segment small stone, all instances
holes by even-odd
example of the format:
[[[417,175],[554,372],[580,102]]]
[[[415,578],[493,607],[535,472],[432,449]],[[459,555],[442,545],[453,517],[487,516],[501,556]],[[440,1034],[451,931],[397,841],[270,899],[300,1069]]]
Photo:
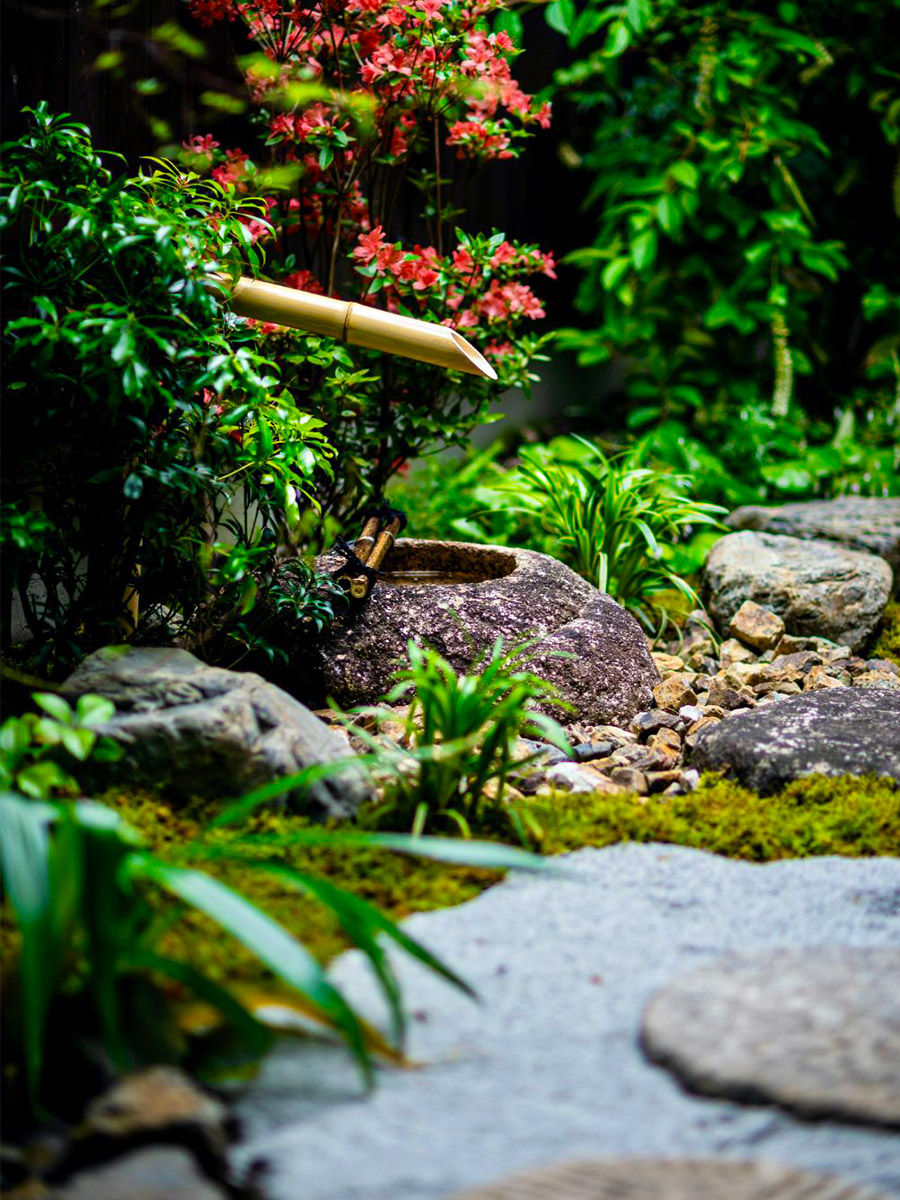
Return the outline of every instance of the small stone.
[[[735,638],[729,638],[722,642],[719,655],[722,666],[726,667],[739,662],[749,663],[756,660],[756,656],[753,650],[743,644]]]
[[[671,712],[677,712],[682,706],[695,704],[697,697],[691,685],[689,677],[683,674],[671,674],[653,689],[654,698],[657,708]]]
[[[611,774],[612,781],[628,791],[632,791],[645,796],[648,792],[648,783],[646,775],[641,771],[634,768],[622,766],[614,769]]]
[[[594,773],[589,773],[587,768],[575,763],[564,762],[553,765],[546,771],[545,778],[547,783],[559,790],[575,794],[590,794],[596,790],[596,783]]]
[[[696,704],[683,706],[679,711],[679,715],[682,719],[690,724],[700,720],[704,715],[704,710]]]
[[[714,680],[709,693],[709,706],[717,706],[726,710],[730,710],[742,707],[752,707],[755,703],[755,698],[751,690],[745,687],[737,688],[731,687],[718,680]]]
[[[738,689],[758,680],[764,669],[755,663],[735,663],[715,677],[728,685]]]
[[[647,757],[647,747],[641,743],[620,747],[612,753],[612,761],[618,765],[631,766],[644,761]]]
[[[664,675],[671,672],[682,672],[685,668],[685,660],[679,655],[667,653],[659,651],[653,651],[651,656],[660,673]]]
[[[860,677],[856,682],[856,688],[867,689],[900,690],[900,678],[885,672],[870,672]]]
[[[804,687],[807,691],[819,690],[824,688],[841,687],[847,686],[850,682],[849,677],[844,681],[836,678],[826,666],[813,666],[808,673],[805,680]]]
[[[785,655],[777,655],[770,665],[769,675],[773,678],[792,679],[798,682],[814,665],[821,665],[823,661],[819,654],[809,651],[803,651]]]
[[[597,794],[622,794],[627,790],[619,784],[615,783],[609,776],[598,770],[595,763],[585,765],[584,771],[592,781],[592,793]]]
[[[715,673],[718,668],[718,664],[712,654],[712,648],[711,643],[708,650],[693,652],[688,659],[688,667],[698,673],[711,675]]]
[[[887,673],[900,678],[900,667],[894,661],[883,659],[870,659],[865,665],[867,670],[875,672]]]
[[[695,789],[699,786],[701,777],[700,772],[694,768],[690,768],[682,772],[682,785],[687,791],[691,791]]]
[[[777,614],[748,599],[739,607],[730,620],[728,627],[729,634],[751,648],[764,651],[776,645],[786,629],[783,620]]]
[[[634,733],[622,727],[610,725],[589,726],[590,736],[584,740],[589,742],[596,741],[611,741],[619,745],[629,743],[634,743],[637,739]]]
[[[603,758],[611,754],[616,747],[616,743],[609,741],[591,742],[574,747],[573,761],[583,763]]]
[[[649,794],[654,794],[665,791],[669,794],[678,794],[669,790],[675,785],[680,789],[682,772],[678,768],[646,773]]]
[[[557,747],[550,744],[528,739],[521,738],[516,741],[513,753],[517,759],[537,755],[541,756],[535,760],[535,766],[549,766],[561,762],[567,761],[567,756]]]
[[[648,740],[648,746],[653,749],[663,746],[676,752],[680,752],[681,746],[681,738],[676,730],[669,728],[662,728],[654,734]]]
[[[646,736],[664,727],[676,728],[678,724],[678,718],[675,714],[657,708],[636,714],[632,721],[632,728],[637,734]]]

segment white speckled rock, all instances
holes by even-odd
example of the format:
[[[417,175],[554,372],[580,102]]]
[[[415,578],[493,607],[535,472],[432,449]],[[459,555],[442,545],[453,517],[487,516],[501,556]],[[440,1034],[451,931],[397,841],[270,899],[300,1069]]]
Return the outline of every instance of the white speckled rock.
[[[749,599],[781,616],[790,635],[826,637],[859,652],[873,634],[891,594],[892,571],[884,559],[824,541],[809,541],[766,533],[745,531],[724,536],[712,548],[703,571],[708,610],[723,633],[743,603]]]
[[[701,770],[719,771],[764,794],[773,792],[792,780],[815,774],[885,775],[900,781],[900,692],[891,689],[834,687],[785,698],[753,711],[736,715],[700,730],[690,757],[691,764]]]

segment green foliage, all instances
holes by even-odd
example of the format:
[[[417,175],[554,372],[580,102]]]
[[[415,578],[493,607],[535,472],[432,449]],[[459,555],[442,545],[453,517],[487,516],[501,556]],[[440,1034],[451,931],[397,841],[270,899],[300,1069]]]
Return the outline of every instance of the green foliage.
[[[855,491],[879,495],[896,488],[900,423],[900,303],[891,266],[900,253],[895,163],[900,134],[900,69],[891,6],[868,0],[794,2],[726,8],[713,0],[686,6],[674,0],[631,0],[627,3],[558,0],[546,13],[552,25],[566,34],[579,59],[557,75],[557,93],[575,104],[582,131],[567,159],[580,164],[587,181],[586,206],[597,215],[594,243],[569,257],[584,273],[578,302],[590,325],[562,332],[560,344],[575,350],[586,365],[618,356],[624,368],[627,423],[631,430],[674,417],[737,478],[726,485],[766,496]]]
[[[550,854],[566,852],[587,845],[602,846],[623,841],[666,842],[756,862],[820,855],[861,857],[900,854],[900,795],[894,782],[888,779],[814,776],[791,783],[776,794],[764,797],[717,776],[705,776],[698,788],[688,795],[649,799],[626,795],[556,796],[539,815],[544,832],[540,850]]]
[[[321,421],[298,409],[273,363],[256,351],[256,331],[229,321],[206,285],[217,270],[233,274],[259,261],[247,226],[259,206],[159,160],[137,179],[115,178],[92,148],[88,131],[64,116],[53,117],[42,104],[32,113],[29,133],[4,148],[0,226],[4,242],[4,380],[3,539],[8,584],[17,594],[29,628],[43,647],[47,666],[72,660],[130,629],[129,602],[139,590],[143,629],[187,618],[208,592],[204,552],[237,490],[253,515],[255,543],[265,531],[288,542],[313,474],[329,468]]]
[[[638,616],[649,630],[659,623],[658,600],[660,593],[676,588],[695,606],[699,604],[693,590],[666,562],[665,549],[674,547],[684,529],[715,524],[718,507],[691,499],[692,477],[644,465],[647,455],[642,445],[608,458],[598,446],[577,437],[548,447],[523,447],[517,468],[502,481],[501,495],[516,498],[511,507],[525,513],[553,536],[554,551],[600,590],[608,592]]]
[[[32,700],[43,712],[8,718],[0,727],[0,790],[14,789],[32,798],[49,799],[58,794],[74,796],[79,794],[78,784],[70,771],[91,757],[96,761],[114,761],[121,756],[120,746],[111,739],[97,734],[96,727],[106,722],[114,714],[114,705],[105,698],[90,694],[79,697],[74,710],[63,697],[50,693],[32,694]]]
[[[304,652],[310,638],[331,623],[336,613],[347,608],[347,595],[329,575],[316,571],[291,551],[278,551],[272,536],[265,531],[260,539],[247,536],[234,518],[226,518],[222,525],[237,535],[234,544],[217,543],[208,549],[210,594],[205,604],[192,613],[190,637],[184,640],[207,661],[215,661],[231,669],[241,665],[246,669],[259,665],[267,670],[278,664],[286,667]]]
[[[159,918],[176,902],[202,915],[235,940],[304,1003],[305,1009],[340,1035],[371,1083],[370,1037],[366,1026],[306,947],[257,905],[194,863],[226,863],[276,878],[283,888],[325,907],[336,918],[348,939],[367,956],[390,1014],[392,1046],[401,1051],[406,1028],[400,985],[380,940],[385,937],[454,985],[469,993],[471,989],[446,966],[368,902],[297,866],[281,853],[286,845],[378,846],[379,836],[297,828],[288,836],[222,830],[245,813],[248,799],[223,814],[192,843],[166,847],[166,856],[148,850],[139,834],[113,809],[96,801],[44,802],[7,792],[0,797],[2,878],[21,938],[16,974],[18,986],[17,1049],[9,1065],[21,1064],[33,1103],[41,1094],[49,1013],[61,994],[79,993],[89,1006],[91,1026],[120,1070],[136,1062],[142,1032],[124,1022],[123,988],[131,976],[150,973],[173,981],[217,1009],[255,1055],[268,1044],[265,1030],[237,998],[196,967],[193,953],[170,959],[159,946],[172,918]],[[503,846],[470,843],[463,850],[424,839],[395,837],[383,839],[387,849],[487,867],[538,866],[538,859]]]
[[[534,756],[515,752],[518,737],[540,737],[566,748],[566,737],[557,722],[532,707],[535,701],[564,708],[553,686],[525,669],[535,642],[526,641],[506,649],[500,637],[491,648],[475,658],[468,674],[459,674],[438,651],[408,642],[409,667],[395,673],[396,685],[385,699],[389,705],[408,699],[401,745],[364,734],[374,749],[369,766],[387,781],[385,802],[375,815],[378,824],[411,829],[416,835],[427,828],[442,830],[455,827],[470,838],[473,825],[480,825],[487,810],[497,814],[525,839],[528,811],[503,802],[508,773],[533,761]],[[396,713],[389,708],[371,707],[359,711],[367,717],[396,720]]]
[[[882,616],[881,629],[877,640],[870,653],[870,657],[890,660],[900,666],[900,603],[893,601],[887,605]]]

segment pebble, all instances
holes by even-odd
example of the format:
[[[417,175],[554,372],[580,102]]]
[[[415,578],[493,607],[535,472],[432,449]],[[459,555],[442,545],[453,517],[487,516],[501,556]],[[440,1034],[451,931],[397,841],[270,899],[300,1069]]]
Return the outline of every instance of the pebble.
[[[748,599],[737,609],[728,625],[728,633],[753,649],[764,651],[778,643],[785,631],[784,621],[777,614]]]

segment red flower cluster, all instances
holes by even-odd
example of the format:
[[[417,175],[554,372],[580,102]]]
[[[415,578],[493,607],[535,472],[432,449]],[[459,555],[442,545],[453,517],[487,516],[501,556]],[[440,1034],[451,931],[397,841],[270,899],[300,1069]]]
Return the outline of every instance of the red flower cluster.
[[[514,158],[533,129],[549,125],[551,108],[525,93],[511,73],[519,50],[506,32],[489,30],[491,16],[505,7],[505,0],[210,0],[189,0],[192,11],[203,23],[240,17],[262,54],[249,63],[245,78],[275,163],[300,170],[294,194],[268,198],[266,220],[246,221],[252,240],[269,239],[275,256],[285,260],[285,283],[309,291],[338,293],[455,326],[490,330],[488,352],[504,362],[504,383],[525,382],[534,341],[517,334],[518,325],[544,317],[542,303],[522,277],[540,274],[555,278],[553,256],[502,237],[466,237],[445,252],[447,226],[458,217],[443,182],[454,156],[479,162]],[[208,134],[185,143],[185,153],[210,164],[212,177],[228,189],[259,194],[258,166],[241,148],[224,149]],[[404,173],[427,193],[428,245],[405,246],[389,236]],[[346,279],[348,261],[356,274]]]

